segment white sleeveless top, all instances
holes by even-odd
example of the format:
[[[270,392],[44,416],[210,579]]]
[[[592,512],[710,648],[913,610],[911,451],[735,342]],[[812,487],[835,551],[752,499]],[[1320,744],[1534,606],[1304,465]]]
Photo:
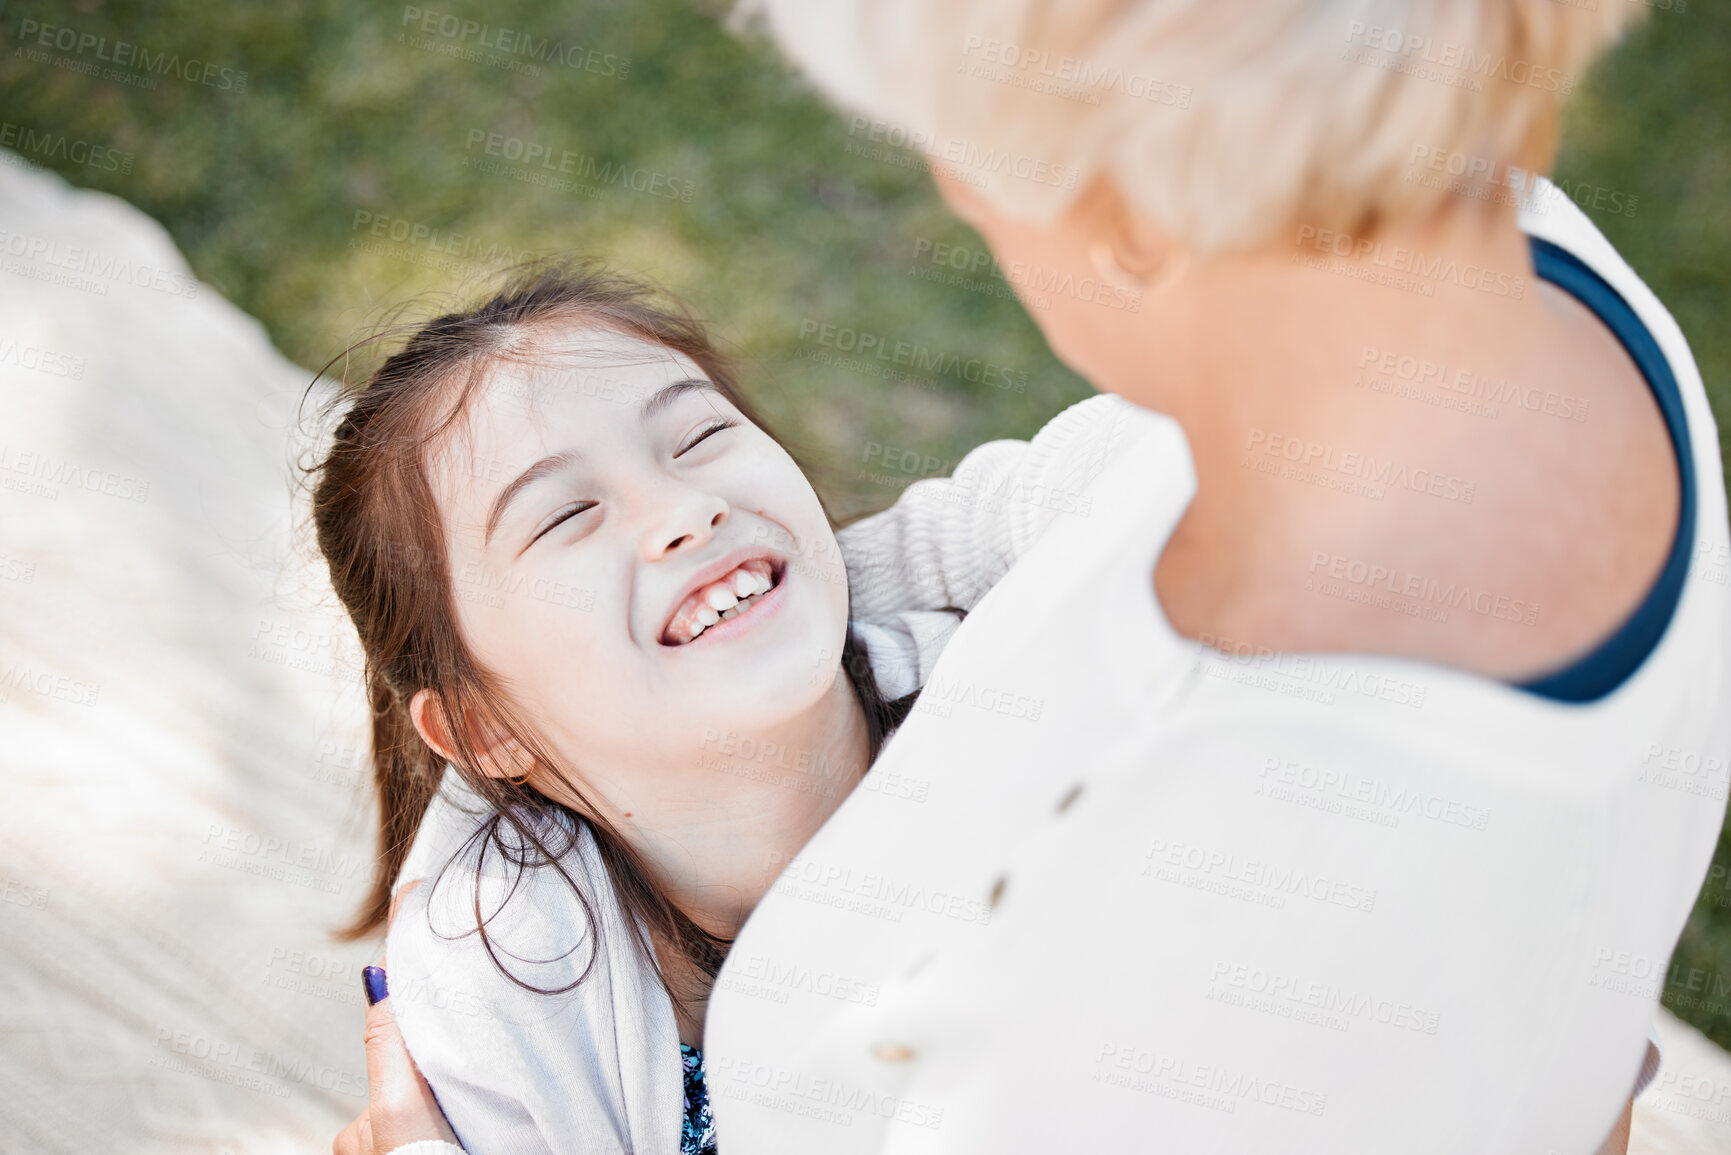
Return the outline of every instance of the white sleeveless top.
[[[1609,695],[1572,705],[1432,663],[1352,654],[1232,655],[1177,635],[1153,597],[1150,574],[1195,490],[1187,443],[1175,422],[1109,397],[1083,402],[993,469],[909,489],[886,556],[929,565],[928,606],[974,587],[945,548],[1020,558],[965,620],[933,669],[918,706],[869,771],[915,785],[907,792],[856,790],[798,856],[742,928],[708,1008],[705,1066],[722,1150],[745,1155],[1103,1151],[1585,1152],[1600,1144],[1636,1083],[1667,962],[1706,871],[1721,824],[1731,743],[1725,494],[1716,427],[1693,359],[1671,317],[1584,216],[1559,195],[1522,227],[1576,255],[1625,298],[1655,337],[1681,388],[1698,490],[1689,572],[1672,619],[1646,660]],[[747,969],[832,978],[764,999],[741,984]],[[854,605],[872,600],[865,573]]]

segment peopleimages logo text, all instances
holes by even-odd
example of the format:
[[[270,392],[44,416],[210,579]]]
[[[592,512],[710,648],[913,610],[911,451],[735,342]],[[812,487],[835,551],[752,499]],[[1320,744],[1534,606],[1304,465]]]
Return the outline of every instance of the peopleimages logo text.
[[[248,72],[189,57],[165,49],[154,51],[145,45],[121,40],[111,41],[105,36],[23,18],[19,26],[20,44],[52,49],[152,75],[170,75],[187,82],[236,93],[246,90],[249,80]]]
[[[1388,246],[1378,240],[1306,224],[1300,226],[1295,241],[1296,248],[1306,248],[1338,258],[1361,262],[1368,260],[1371,265],[1394,273],[1409,274],[1422,280],[1456,284],[1460,287],[1518,300],[1524,298],[1525,276],[1482,267],[1472,263],[1462,264],[1452,257],[1434,256],[1403,246]]]

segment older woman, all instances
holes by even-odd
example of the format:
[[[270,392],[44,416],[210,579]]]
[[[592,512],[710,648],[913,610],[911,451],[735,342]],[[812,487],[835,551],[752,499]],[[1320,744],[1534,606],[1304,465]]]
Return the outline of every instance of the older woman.
[[[1613,1130],[1643,1070],[1659,979],[1704,875],[1723,814],[1726,716],[1725,500],[1717,435],[1693,358],[1671,317],[1584,216],[1537,177],[1553,159],[1559,102],[1630,9],[1528,0],[1115,0],[771,0],[763,5],[778,41],[817,83],[858,116],[896,126],[928,153],[945,199],[979,231],[1057,353],[1098,387],[1156,412],[1116,433],[1099,474],[961,626],[915,713],[872,771],[931,782],[923,806],[857,794],[818,832],[740,933],[709,1010],[706,1038],[718,1133],[731,1151],[1594,1151]],[[792,974],[785,1003],[743,996],[729,976]],[[1032,465],[1000,491],[1048,504],[1062,487]],[[843,976],[874,991],[868,1007],[798,976]],[[927,536],[941,549],[950,501],[934,501]],[[966,919],[956,897],[988,905],[989,921]],[[998,707],[1038,702],[1037,721]]]
[[[787,53],[869,129],[924,148],[945,199],[980,232],[1056,351],[1098,388],[1135,404],[1062,418],[1025,449],[925,487],[892,552],[1008,571],[957,631],[914,712],[871,771],[922,789],[855,792],[792,862],[740,932],[710,1002],[704,1042],[718,1133],[728,1152],[1231,1150],[1585,1152],[1622,1146],[1631,1092],[1652,1073],[1646,1041],[1664,967],[1706,869],[1721,820],[1731,721],[1715,704],[1727,681],[1725,494],[1716,432],[1696,366],[1674,321],[1588,220],[1539,177],[1554,154],[1559,101],[1630,10],[1529,0],[769,0],[759,6]],[[1002,508],[999,531],[957,537],[958,511]],[[855,612],[874,598],[869,559],[854,559]]]

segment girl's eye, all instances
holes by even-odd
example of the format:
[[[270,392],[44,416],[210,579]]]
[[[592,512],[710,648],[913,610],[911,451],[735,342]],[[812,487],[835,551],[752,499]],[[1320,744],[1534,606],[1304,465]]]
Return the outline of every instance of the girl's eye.
[[[535,533],[531,540],[530,545],[572,517],[596,505],[595,501],[582,501],[572,503],[558,511],[551,520]]]
[[[738,423],[732,419],[724,418],[716,418],[708,423],[689,441],[673,454],[674,459],[678,458],[714,434],[728,428],[735,427]]]

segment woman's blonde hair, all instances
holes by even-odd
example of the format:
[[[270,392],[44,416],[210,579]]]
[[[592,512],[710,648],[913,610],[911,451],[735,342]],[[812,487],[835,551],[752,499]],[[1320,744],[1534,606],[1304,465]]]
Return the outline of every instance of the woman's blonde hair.
[[[863,152],[908,143],[1010,216],[1054,220],[1096,175],[1110,175],[1131,205],[1202,253],[1267,244],[1299,223],[1364,235],[1390,219],[1421,215],[1471,186],[1522,192],[1555,156],[1560,104],[1598,52],[1613,42],[1641,5],[1627,0],[742,0],[736,20],[763,19],[788,55],[826,92],[852,112],[849,143]]]

